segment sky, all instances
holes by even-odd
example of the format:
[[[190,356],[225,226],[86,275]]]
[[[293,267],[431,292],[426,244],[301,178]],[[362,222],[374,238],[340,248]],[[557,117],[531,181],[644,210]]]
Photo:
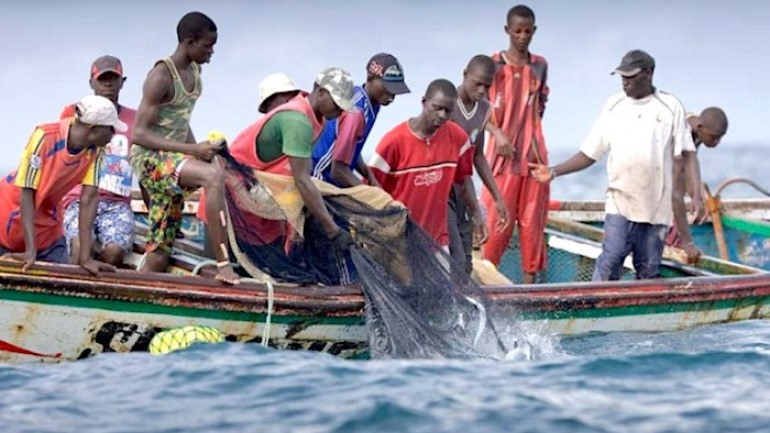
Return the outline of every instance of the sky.
[[[92,92],[88,86],[90,62],[106,53],[122,58],[127,79],[121,97],[122,104],[136,108],[140,101],[142,82],[155,61],[172,53],[177,44],[175,30],[178,21],[187,11],[200,10],[217,22],[219,37],[211,63],[203,67],[203,93],[193,113],[192,127],[198,138],[214,128],[233,138],[257,118],[257,85],[264,76],[277,71],[288,73],[299,87],[311,88],[315,75],[325,67],[338,66],[349,70],[358,83],[365,78],[365,64],[373,54],[384,51],[394,54],[400,61],[412,93],[400,96],[381,112],[364,151],[370,154],[385,131],[421,111],[420,100],[430,80],[443,77],[459,83],[464,66],[473,55],[506,49],[509,41],[503,29],[507,10],[516,3],[497,1],[424,1],[394,0],[383,2],[338,0],[333,2],[302,0],[271,1],[247,0],[86,1],[68,2],[30,0],[4,4],[0,23],[6,34],[0,48],[0,95],[7,107],[0,118],[0,170],[14,169],[28,137],[36,124],[56,119],[62,107]],[[544,118],[545,137],[554,163],[576,151],[608,97],[621,90],[619,78],[609,74],[628,50],[642,48],[656,58],[655,86],[678,96],[689,112],[715,105],[723,107],[730,118],[730,128],[721,146],[752,146],[765,152],[770,143],[763,127],[768,120],[770,35],[765,19],[770,15],[770,2],[739,0],[729,2],[706,0],[657,1],[572,0],[568,1],[531,1],[538,27],[530,50],[548,59],[551,94]]]

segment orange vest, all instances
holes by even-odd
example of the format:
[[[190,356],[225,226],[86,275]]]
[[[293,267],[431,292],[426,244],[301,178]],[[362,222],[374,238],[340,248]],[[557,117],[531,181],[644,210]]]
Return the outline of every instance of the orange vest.
[[[257,152],[257,138],[265,124],[278,112],[287,111],[296,111],[304,114],[310,122],[313,132],[313,143],[317,140],[323,130],[324,122],[317,120],[315,113],[307,98],[307,93],[303,92],[291,100],[268,113],[239,134],[229,148],[231,154],[237,161],[261,171],[291,176],[292,175],[287,155],[283,155],[269,162],[265,162],[260,159]]]
[[[269,162],[264,162],[259,158],[256,146],[257,138],[265,124],[278,112],[287,111],[296,111],[304,114],[308,119],[311,125],[313,133],[313,143],[317,140],[323,130],[324,122],[317,120],[315,113],[307,98],[307,93],[302,92],[294,98],[271,111],[241,132],[229,146],[230,153],[236,161],[261,171],[284,175],[292,176],[288,156],[284,154]],[[274,241],[284,234],[286,230],[283,222],[264,219],[246,214],[247,226],[253,228],[258,226],[262,243]],[[204,190],[201,194],[196,216],[206,223],[206,214],[205,205],[206,195]],[[244,236],[249,232],[243,232]]]

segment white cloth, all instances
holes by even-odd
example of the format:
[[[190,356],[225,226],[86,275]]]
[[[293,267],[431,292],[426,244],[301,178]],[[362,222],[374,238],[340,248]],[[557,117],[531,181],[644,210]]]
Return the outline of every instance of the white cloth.
[[[592,159],[598,160],[608,153],[607,171],[608,180],[606,212],[621,215],[630,221],[636,222],[668,225],[672,225],[672,166],[674,157],[680,158],[683,151],[695,151],[695,147],[687,125],[684,107],[676,97],[664,92],[656,91],[651,95],[637,100],[620,93],[609,98],[599,117],[579,150]]]

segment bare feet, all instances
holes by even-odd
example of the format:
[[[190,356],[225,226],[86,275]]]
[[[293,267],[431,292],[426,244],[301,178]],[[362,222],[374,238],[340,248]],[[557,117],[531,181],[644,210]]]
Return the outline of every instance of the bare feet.
[[[229,285],[236,285],[240,284],[240,277],[234,270],[231,264],[226,265],[222,267],[218,266],[218,274],[214,277],[219,281]]]

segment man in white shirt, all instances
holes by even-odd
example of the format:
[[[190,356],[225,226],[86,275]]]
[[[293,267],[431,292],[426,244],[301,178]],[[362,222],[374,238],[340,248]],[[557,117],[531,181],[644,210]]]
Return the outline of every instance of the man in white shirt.
[[[621,76],[623,92],[610,97],[578,152],[567,161],[550,168],[540,164],[530,164],[533,176],[540,182],[548,182],[557,176],[581,170],[593,164],[607,154],[608,186],[606,196],[603,251],[597,261],[593,280],[615,280],[620,278],[623,260],[631,252],[637,279],[658,278],[665,237],[673,218],[672,202],[673,158],[682,158],[684,152],[695,153],[695,147],[686,124],[686,116],[682,103],[673,95],[657,90],[652,84],[655,63],[653,57],[641,50],[632,50],[626,54],[613,73]],[[689,176],[697,175],[688,169]]]

